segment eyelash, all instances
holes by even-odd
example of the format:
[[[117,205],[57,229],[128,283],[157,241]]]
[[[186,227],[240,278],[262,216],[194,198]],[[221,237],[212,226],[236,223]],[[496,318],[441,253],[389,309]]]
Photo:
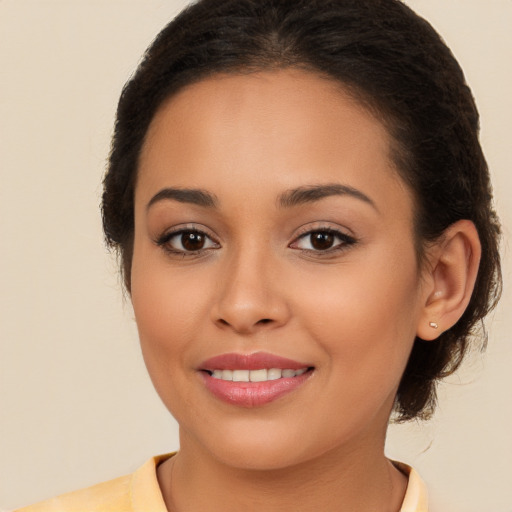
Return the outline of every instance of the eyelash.
[[[299,241],[315,234],[324,234],[331,235],[340,241],[338,244],[325,250],[303,249],[297,248],[307,254],[312,254],[315,256],[320,257],[332,255],[343,251],[356,244],[357,240],[353,237],[336,229],[328,227],[320,227],[308,230],[298,235],[298,237],[288,246],[291,247]]]
[[[292,243],[288,247],[299,250],[304,253],[321,257],[331,255],[346,250],[358,242],[355,238],[335,229],[328,227],[319,227],[304,232],[298,235]],[[197,256],[206,253],[206,252],[220,247],[219,243],[204,231],[197,228],[190,227],[178,229],[174,231],[166,232],[155,241],[156,244],[169,254],[182,256],[183,258]],[[204,237],[216,246],[203,248],[193,251],[178,249],[174,248],[170,245],[170,241],[174,238],[186,234],[196,234]],[[304,249],[292,246],[314,234],[324,234],[331,235],[340,242],[338,244],[324,250]]]
[[[194,234],[202,236],[214,243],[215,245],[220,246],[212,237],[202,230],[190,227],[191,228],[183,228],[168,232],[165,233],[156,240],[156,244],[162,248],[163,250],[172,255],[179,255],[183,257],[187,257],[196,256],[217,247],[208,247],[193,251],[182,250],[173,248],[170,244],[170,242],[173,238],[181,236],[185,234]]]

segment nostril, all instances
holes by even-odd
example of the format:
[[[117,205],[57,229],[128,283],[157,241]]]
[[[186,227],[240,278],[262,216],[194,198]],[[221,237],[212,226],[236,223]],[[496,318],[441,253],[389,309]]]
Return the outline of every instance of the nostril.
[[[244,319],[239,319],[231,322],[223,318],[219,318],[215,321],[220,328],[233,328],[236,332],[245,333],[250,333],[253,329],[257,329],[258,327],[262,327],[268,324],[274,324],[275,320],[268,318],[264,318],[259,320],[254,323],[244,321]]]

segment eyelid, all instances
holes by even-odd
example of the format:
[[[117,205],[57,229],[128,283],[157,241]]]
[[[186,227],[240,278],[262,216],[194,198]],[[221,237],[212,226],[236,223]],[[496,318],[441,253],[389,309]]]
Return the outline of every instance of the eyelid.
[[[204,227],[193,224],[187,224],[175,226],[165,231],[154,239],[154,243],[170,254],[186,256],[197,255],[208,251],[215,248],[220,248],[220,244],[214,236]],[[199,249],[195,251],[189,251],[172,248],[168,246],[169,241],[173,238],[187,232],[193,232],[201,234],[210,240],[217,247],[208,247]]]
[[[310,253],[319,256],[335,253],[348,248],[359,241],[351,234],[346,233],[347,228],[343,229],[339,226],[335,227],[317,222],[319,223],[310,223],[301,227],[288,246],[290,248],[299,250],[305,253]],[[221,244],[218,242],[217,237],[211,234],[209,229],[203,226],[189,223],[189,224],[178,225],[168,229],[154,239],[154,243],[168,253],[185,257],[203,254],[212,250],[221,248]],[[168,245],[171,239],[187,232],[194,232],[204,236],[215,246],[205,247],[195,250],[178,249]],[[323,233],[330,233],[339,239],[339,243],[330,248],[323,250],[294,247],[300,240],[315,233]]]
[[[295,240],[300,237],[313,232],[324,231],[335,233],[338,233],[343,236],[356,239],[356,237],[352,230],[347,227],[338,224],[334,224],[330,221],[316,221],[314,222],[310,222],[306,224],[299,227],[294,237]]]
[[[331,255],[334,253],[345,250],[357,243],[358,241],[353,234],[349,234],[339,227],[335,227],[323,224],[313,225],[309,224],[301,228],[289,246],[290,248],[299,250],[305,253],[312,254],[319,256],[324,256]],[[339,239],[341,242],[331,248],[323,250],[307,249],[306,248],[294,247],[300,240],[315,233],[328,233],[333,235]]]

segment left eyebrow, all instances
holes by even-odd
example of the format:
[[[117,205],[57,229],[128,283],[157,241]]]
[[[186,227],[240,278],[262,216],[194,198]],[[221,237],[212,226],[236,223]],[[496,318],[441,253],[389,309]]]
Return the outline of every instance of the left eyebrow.
[[[328,184],[304,186],[288,190],[279,195],[277,202],[280,207],[289,208],[300,205],[317,201],[324,198],[332,196],[349,196],[362,201],[370,205],[377,211],[379,211],[375,203],[365,194],[359,190],[350,186],[335,183],[333,184]]]

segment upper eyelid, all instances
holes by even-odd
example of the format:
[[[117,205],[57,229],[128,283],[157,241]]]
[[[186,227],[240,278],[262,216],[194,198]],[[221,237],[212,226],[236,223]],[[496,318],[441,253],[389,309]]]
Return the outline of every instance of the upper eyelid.
[[[351,235],[347,234],[342,231],[336,229],[328,228],[321,229],[315,228],[317,229],[312,229],[305,232],[296,236],[293,240],[290,245],[294,244],[299,240],[315,233],[319,233],[326,232],[332,234],[343,242],[348,242],[350,241],[355,242],[357,241],[355,237]]]
[[[356,238],[355,234],[350,229],[346,227],[342,227],[338,225],[335,226],[331,225],[327,222],[318,221],[313,223],[309,223],[300,227],[294,236],[293,240],[295,240],[302,236],[304,236],[316,232],[327,231],[333,233],[338,233],[343,236],[352,238]]]
[[[167,230],[160,236],[154,239],[154,243],[161,249],[169,255],[175,256],[180,255],[184,257],[188,257],[197,256],[201,254],[221,247],[220,243],[213,237],[201,229],[182,227],[180,228]],[[174,237],[178,237],[182,234],[188,232],[197,232],[207,237],[216,247],[205,247],[195,250],[184,250],[172,247],[170,242]]]
[[[301,238],[316,232],[328,232],[342,237],[343,238],[350,238],[356,240],[356,238],[350,229],[337,226],[335,227],[322,222],[322,220],[299,227],[289,244],[289,246]],[[164,243],[173,237],[186,232],[194,231],[204,235],[220,246],[221,244],[218,237],[211,233],[209,229],[202,225],[197,225],[190,223],[186,224],[175,226],[165,231],[154,239],[156,243]]]
[[[309,249],[303,249],[292,247],[301,240],[315,233],[328,232],[336,237],[341,241],[334,248],[323,251],[313,251],[316,253],[326,255],[333,251],[346,246],[355,244],[360,241],[351,230],[347,228],[343,228],[338,225],[335,227],[327,225],[320,221],[320,225],[308,224],[301,227],[299,232],[294,236],[293,240],[289,243],[288,247],[294,249],[299,249],[305,252],[309,252]]]
[[[218,238],[209,231],[206,227],[188,224],[186,224],[173,227],[163,231],[160,235],[157,236],[157,240],[168,238],[178,235],[185,232],[197,232],[202,234],[208,237],[217,243],[219,243]]]

